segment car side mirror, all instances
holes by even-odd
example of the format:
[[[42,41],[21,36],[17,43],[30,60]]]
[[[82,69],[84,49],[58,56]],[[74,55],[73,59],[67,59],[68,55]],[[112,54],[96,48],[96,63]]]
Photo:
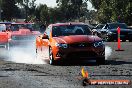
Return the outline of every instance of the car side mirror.
[[[44,34],[42,38],[43,39],[49,39],[48,35]]]
[[[92,30],[92,35],[97,35],[97,30],[95,29]]]

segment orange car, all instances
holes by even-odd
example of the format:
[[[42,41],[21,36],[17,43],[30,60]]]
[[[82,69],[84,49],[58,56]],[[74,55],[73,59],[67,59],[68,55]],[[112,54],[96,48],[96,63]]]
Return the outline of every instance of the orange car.
[[[28,36],[32,35],[36,35],[40,34],[40,32],[33,29],[33,24],[35,23],[13,23],[11,24],[12,36],[26,36],[30,35]]]
[[[43,51],[43,47],[50,49],[47,52],[49,52],[49,56],[50,64],[54,64],[58,61],[65,60],[84,60],[96,60],[97,63],[103,64],[105,61],[105,46],[102,40],[102,39],[97,36],[92,35],[91,28],[90,30],[89,26],[83,23],[56,23],[58,24],[53,24],[49,25],[45,32],[43,36],[38,36],[36,39],[36,53],[39,50]],[[45,52],[46,54],[46,51],[44,51]]]
[[[11,30],[10,32],[8,28],[7,30],[7,26],[11,24],[11,22],[0,22],[0,46],[2,46],[3,48],[3,46],[7,49],[9,50],[9,42],[11,39]]]
[[[26,44],[24,43],[30,40],[33,41],[31,40],[35,40],[35,37],[41,34],[40,33],[40,32],[35,30],[34,28],[33,30],[33,27],[34,23],[23,23],[25,22],[15,23],[15,22],[11,24],[11,28],[12,34],[11,32],[12,40],[10,45],[12,46],[17,45],[21,45]]]

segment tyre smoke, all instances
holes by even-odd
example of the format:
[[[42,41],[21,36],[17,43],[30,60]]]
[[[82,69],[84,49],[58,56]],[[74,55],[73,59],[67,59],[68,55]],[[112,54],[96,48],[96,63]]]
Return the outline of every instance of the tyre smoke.
[[[105,49],[105,58],[107,61],[109,56],[110,57],[112,52],[112,48],[108,46],[106,46]]]
[[[23,44],[19,45],[16,45],[10,46],[10,50],[7,50],[3,48],[2,51],[0,48],[0,58],[1,56],[3,60],[7,61],[16,62],[14,63],[19,63],[34,64],[47,64],[41,59],[37,58],[35,51],[35,44],[32,40],[31,42],[27,43],[29,42],[23,42],[26,44],[22,45]]]
[[[44,64],[44,62],[40,59],[36,58],[36,55],[32,49],[28,47],[28,48],[25,49],[20,47],[15,47],[11,49],[10,52],[9,56],[8,61],[11,61],[16,63],[20,63],[33,64]],[[29,52],[29,50],[30,50],[30,51]]]
[[[35,43],[31,42],[33,43],[26,43],[26,44],[22,46],[18,46],[10,47],[10,50],[8,51],[3,49],[1,50],[0,48],[0,57],[4,58],[4,60],[9,61],[16,62],[14,63],[19,63],[34,64],[45,64],[49,63],[46,61],[48,60],[46,55],[48,54],[44,52],[46,52],[47,51],[41,52],[41,55],[37,55],[35,51]],[[108,60],[108,56],[109,58],[112,52],[112,48],[108,46],[106,46],[105,49],[105,59]]]

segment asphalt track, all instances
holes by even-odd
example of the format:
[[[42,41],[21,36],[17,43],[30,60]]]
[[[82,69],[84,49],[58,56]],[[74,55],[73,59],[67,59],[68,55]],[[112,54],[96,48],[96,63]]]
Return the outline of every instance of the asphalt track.
[[[118,52],[114,50],[118,49],[117,48],[117,43],[115,42],[109,42],[105,44],[110,47],[111,47],[112,51],[111,56],[106,60],[106,64],[104,65],[96,65],[96,63],[94,62],[88,62],[70,63],[68,62],[63,65],[63,64],[56,66],[49,65],[47,60],[45,59],[43,61],[37,60],[35,55],[34,50],[33,48],[21,47],[22,48],[12,49],[16,52],[12,52],[9,54],[14,54],[15,59],[10,59],[14,56],[5,56],[10,52],[7,52],[3,49],[0,49],[0,56],[1,54],[0,63],[0,88],[84,88],[82,85],[81,72],[81,68],[84,67],[89,73],[90,80],[91,79],[124,79],[131,80],[132,82],[132,43],[128,42],[123,42],[121,45],[122,47],[125,51]],[[132,88],[132,84],[128,85],[89,85],[85,87],[87,88]],[[44,55],[39,55],[39,58],[46,58],[48,57],[42,53],[40,53]],[[6,55],[3,55],[4,52],[6,52],[6,54]]]

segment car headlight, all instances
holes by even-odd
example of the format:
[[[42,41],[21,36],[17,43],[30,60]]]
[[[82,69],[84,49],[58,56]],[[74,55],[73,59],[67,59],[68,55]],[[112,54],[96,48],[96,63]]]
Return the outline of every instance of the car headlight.
[[[99,47],[104,45],[104,41],[99,41],[94,43],[94,47]]]
[[[114,33],[110,31],[107,31],[107,35],[110,35]]]
[[[108,35],[116,34],[116,33],[110,31],[109,30]]]
[[[111,34],[114,33],[110,31],[107,33]]]
[[[62,48],[68,48],[68,45],[66,44],[61,43],[57,43],[56,46]]]

